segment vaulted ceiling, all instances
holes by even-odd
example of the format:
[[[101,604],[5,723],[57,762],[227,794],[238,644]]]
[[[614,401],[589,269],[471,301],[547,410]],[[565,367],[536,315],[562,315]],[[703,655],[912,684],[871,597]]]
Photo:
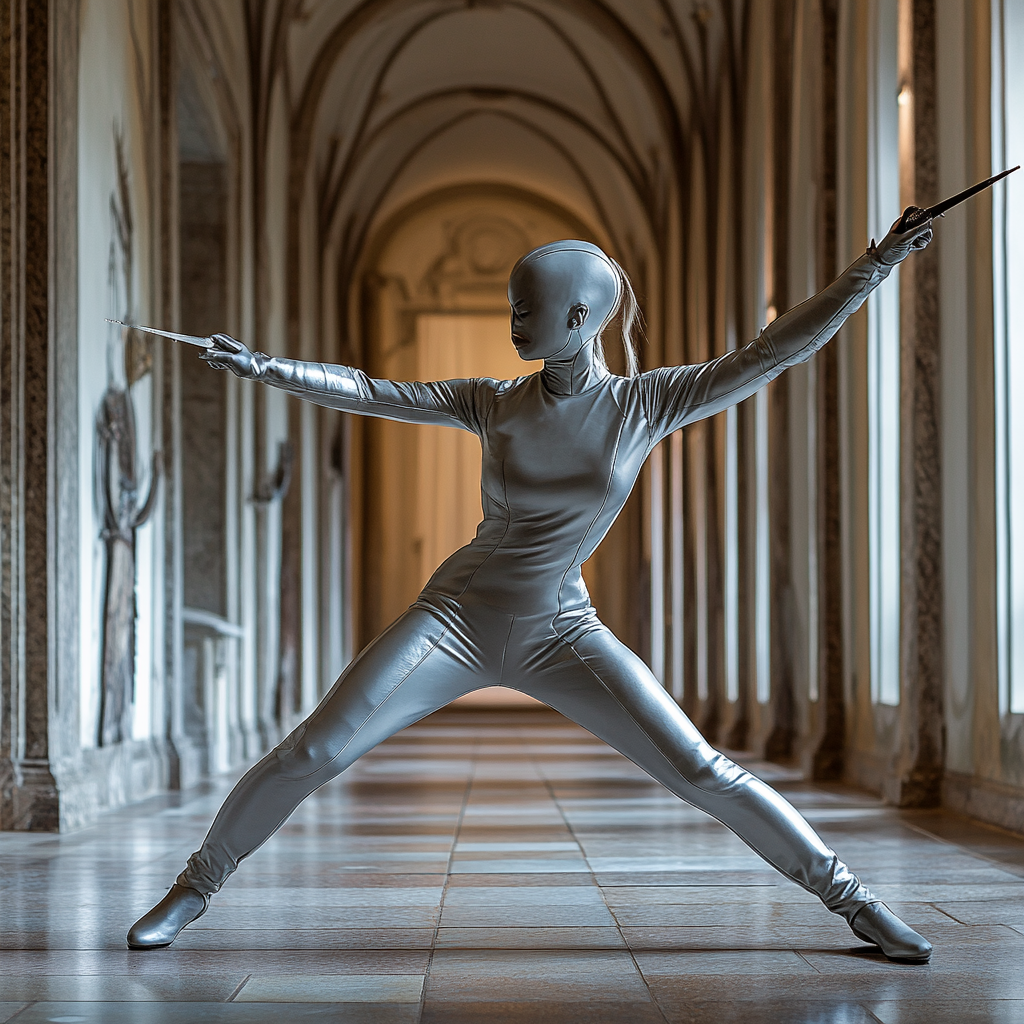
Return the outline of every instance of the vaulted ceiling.
[[[683,203],[691,140],[714,130],[714,111],[723,82],[721,57],[734,53],[743,0],[697,3],[686,0],[309,0],[291,9],[282,41],[292,108],[292,183],[315,191],[319,231],[337,245],[342,270],[353,268],[374,228],[406,203],[447,186],[483,182],[512,185],[560,203],[588,225],[635,271],[659,259]]]

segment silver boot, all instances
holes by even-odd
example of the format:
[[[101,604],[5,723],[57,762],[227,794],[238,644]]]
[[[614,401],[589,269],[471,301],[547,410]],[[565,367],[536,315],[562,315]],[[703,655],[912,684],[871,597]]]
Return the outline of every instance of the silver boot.
[[[196,890],[175,883],[162,900],[132,926],[127,935],[127,947],[135,950],[163,948],[170,945],[181,930],[204,914],[209,907],[209,898]]]
[[[872,902],[863,907],[850,922],[850,927],[856,936],[866,942],[878,946],[886,957],[892,960],[913,963],[926,963],[931,956],[932,946],[926,939],[907,925],[881,902]]]

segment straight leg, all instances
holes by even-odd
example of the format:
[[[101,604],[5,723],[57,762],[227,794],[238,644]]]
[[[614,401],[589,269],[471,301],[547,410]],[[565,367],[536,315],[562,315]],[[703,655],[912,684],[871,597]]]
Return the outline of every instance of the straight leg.
[[[222,805],[200,850],[192,855],[177,882],[206,896],[216,892],[241,861],[265,843],[309,794],[335,777],[371,748],[466,692],[488,684],[487,671],[464,624],[456,619],[447,624],[430,612],[414,606],[405,613],[354,660],[314,712],[242,777]]]
[[[676,795],[717,818],[783,875],[820,897],[828,909],[850,920],[875,898],[784,797],[710,746],[641,660],[601,624],[595,624],[571,640],[550,639],[546,656],[532,661],[530,673],[510,684],[542,700],[617,749]]]

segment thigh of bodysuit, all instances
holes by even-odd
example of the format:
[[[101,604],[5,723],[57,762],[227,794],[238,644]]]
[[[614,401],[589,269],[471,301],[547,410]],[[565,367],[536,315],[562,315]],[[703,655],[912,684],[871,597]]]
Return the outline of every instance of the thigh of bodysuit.
[[[531,635],[514,631],[504,672],[504,682],[548,704],[611,745],[675,791],[681,778],[691,785],[721,792],[729,786],[731,772],[722,768],[734,768],[737,774],[747,775],[712,748],[653,675],[648,667],[591,614],[581,630],[537,630]]]
[[[512,617],[503,614],[503,624],[470,610],[461,611],[446,621],[432,612],[413,606],[380,635],[351,663],[312,715],[281,744],[282,757],[295,762],[293,769],[301,775],[319,770],[332,761],[351,762],[384,739],[467,692],[499,682],[502,643],[494,643],[495,635],[504,641]]]
[[[575,631],[537,637],[524,653],[529,669],[513,684],[506,664],[507,681],[546,703],[614,747],[674,793],[722,821],[761,856],[792,880],[820,897],[830,909],[845,915],[853,912],[871,896],[800,815],[782,796],[709,745],[641,660],[592,616]]]

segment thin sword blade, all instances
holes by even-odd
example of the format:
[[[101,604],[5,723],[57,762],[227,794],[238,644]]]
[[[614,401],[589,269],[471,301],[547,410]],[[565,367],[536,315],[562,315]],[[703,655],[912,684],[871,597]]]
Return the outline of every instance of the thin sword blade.
[[[1019,169],[1019,164],[972,186],[932,207],[925,211],[928,218],[940,217],[949,210],[989,187],[1008,175]]]
[[[147,326],[126,323],[115,319],[106,318],[108,322],[147,333],[160,336],[205,349],[214,348],[214,342],[209,338],[181,334],[153,328]]]

